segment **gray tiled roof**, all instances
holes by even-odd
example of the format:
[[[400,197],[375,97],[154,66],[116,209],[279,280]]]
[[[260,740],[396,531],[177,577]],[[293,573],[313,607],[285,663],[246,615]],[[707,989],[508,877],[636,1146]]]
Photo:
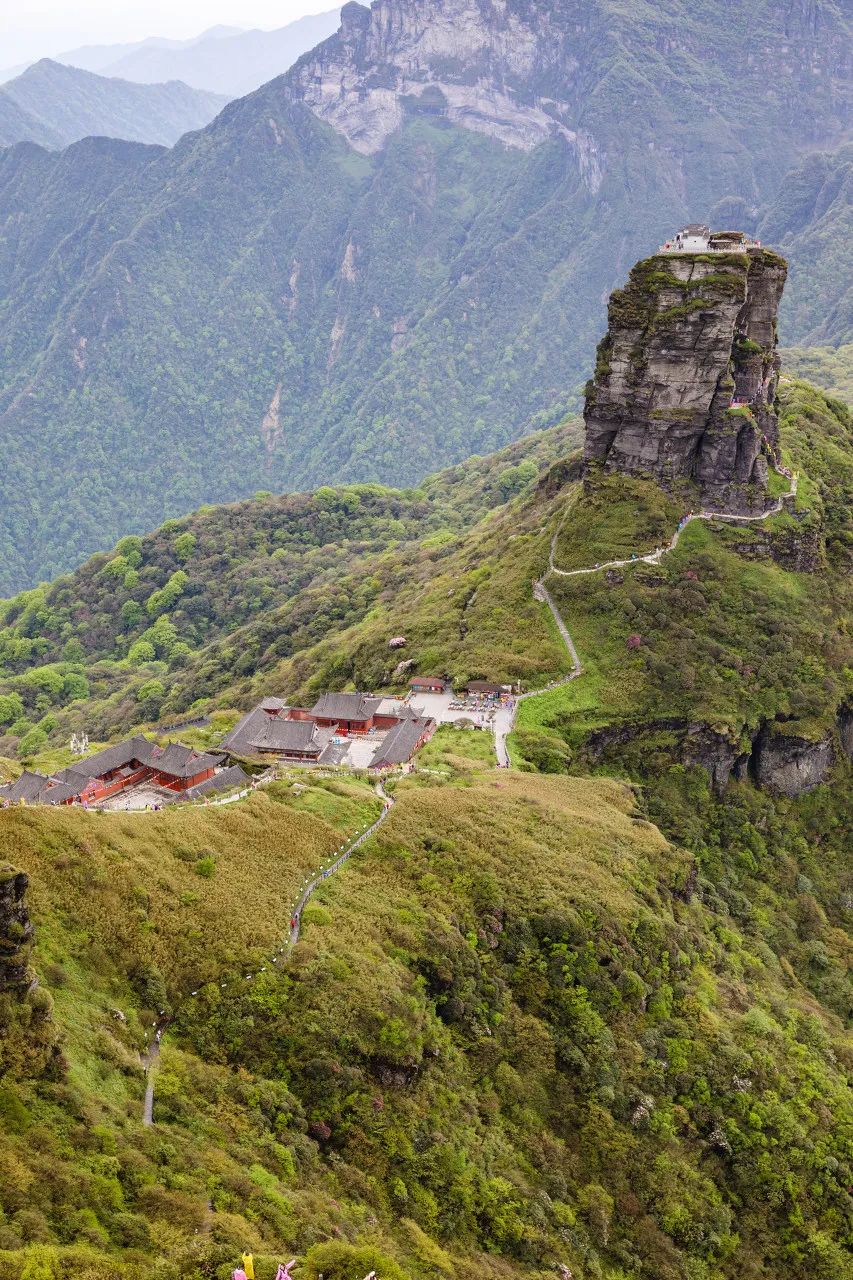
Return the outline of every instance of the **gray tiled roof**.
[[[80,793],[82,782],[57,781],[31,771],[26,771],[14,782],[0,788],[0,802],[5,801],[11,804],[16,804],[22,801],[29,804],[57,805],[74,798]]]
[[[203,796],[246,784],[249,780],[247,775],[240,766],[231,766],[212,777],[180,794],[181,799],[190,801]]]
[[[59,783],[43,790],[38,797],[38,803],[51,806],[62,804],[79,796],[82,787],[78,784]]]
[[[43,775],[30,771],[25,770],[17,780],[0,788],[0,799],[13,803],[23,802],[32,803],[37,801],[40,793],[49,785],[49,779]]]
[[[76,786],[81,790],[95,777],[88,768],[85,762],[81,762],[67,767],[53,775],[56,780],[63,783]]]
[[[312,714],[321,718],[340,721],[345,720],[353,722],[368,721],[376,712],[382,700],[377,698],[372,698],[360,693],[327,693],[322,695],[312,709]]]
[[[369,767],[374,768],[384,764],[392,765],[405,763],[411,758],[421,738],[430,730],[434,723],[430,718],[403,721],[389,732],[383,742],[377,747]]]
[[[313,721],[286,720],[278,716],[269,716],[260,705],[245,716],[223,741],[222,748],[236,754],[249,755],[264,752],[290,753],[312,755],[318,754],[326,740]]]
[[[171,743],[165,748],[152,747],[147,763],[151,768],[175,778],[189,778],[215,767],[221,762],[222,756],[197,752],[179,743]]]
[[[73,767],[77,771],[86,771],[91,777],[100,777],[114,770],[122,768],[134,761],[138,761],[143,764],[147,763],[152,749],[152,744],[141,735],[137,736],[105,749],[85,759]]]

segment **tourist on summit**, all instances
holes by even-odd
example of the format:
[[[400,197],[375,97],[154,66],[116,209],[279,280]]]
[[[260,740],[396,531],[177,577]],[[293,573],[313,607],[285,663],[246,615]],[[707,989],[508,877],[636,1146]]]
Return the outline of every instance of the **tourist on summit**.
[[[246,1280],[255,1280],[254,1262],[252,1252],[245,1252],[242,1256],[243,1269],[245,1273]]]

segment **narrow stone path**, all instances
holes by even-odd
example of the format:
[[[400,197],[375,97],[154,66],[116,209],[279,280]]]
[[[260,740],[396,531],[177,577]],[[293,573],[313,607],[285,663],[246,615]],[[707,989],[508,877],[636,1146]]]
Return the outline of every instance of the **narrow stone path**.
[[[765,511],[756,515],[744,515],[706,510],[688,514],[680,523],[670,542],[663,547],[658,547],[654,552],[625,559],[608,561],[586,568],[568,570],[558,569],[554,563],[559,528],[552,539],[548,572],[563,577],[587,575],[612,568],[625,567],[639,563],[659,564],[664,556],[676,548],[685,529],[696,520],[716,520],[735,523],[759,523],[779,513],[786,502],[796,496],[798,485],[798,476],[792,474],[785,469],[777,468],[780,474],[784,474],[790,479],[791,485],[789,492],[781,496]]]
[[[534,598],[546,604],[551,612],[563,642],[571,658],[572,670],[569,674],[541,688],[518,695],[509,726],[499,734],[496,729],[496,750],[499,767],[510,767],[510,759],[506,741],[515,724],[519,704],[525,700],[543,695],[568,684],[582,674],[583,666],[571,634],[553,598],[545,585],[548,576],[570,577],[586,575],[641,563],[659,564],[664,556],[676,548],[685,529],[695,520],[716,520],[738,523],[759,523],[780,512],[785,504],[796,496],[798,489],[798,476],[780,464],[775,467],[776,472],[790,480],[790,489],[773,502],[768,509],[758,515],[744,515],[706,510],[689,514],[683,518],[669,543],[650,553],[619,560],[614,560],[575,570],[561,570],[555,564],[556,547],[565,517],[565,511],[551,539],[548,565],[542,577],[535,581],[533,587]]]
[[[378,780],[374,790],[383,803],[383,809],[377,819],[349,842],[332,862],[324,865],[303,887],[296,903],[288,918],[287,942],[278,953],[269,962],[276,966],[287,961],[300,936],[303,910],[320,885],[342,868],[356,850],[372,837],[388,816],[395,803],[393,797],[386,792],[383,780]],[[171,1020],[163,1013],[160,1021],[153,1023],[154,1035],[142,1059],[146,1080],[143,1110],[143,1126],[149,1127],[153,1126],[156,1077],[162,1041]],[[255,974],[246,974],[243,981],[253,980]],[[190,993],[190,998],[196,997],[199,993],[195,991]],[[264,972],[268,966],[264,965],[259,972]],[[228,985],[223,982],[219,985],[223,989]]]

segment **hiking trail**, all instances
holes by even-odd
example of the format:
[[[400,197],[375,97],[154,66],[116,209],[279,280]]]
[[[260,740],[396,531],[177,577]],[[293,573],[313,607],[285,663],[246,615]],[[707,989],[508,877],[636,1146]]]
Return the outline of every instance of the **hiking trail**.
[[[790,480],[790,490],[778,498],[764,511],[755,515],[745,515],[707,510],[689,513],[683,517],[669,542],[650,553],[599,563],[587,568],[564,570],[555,565],[556,548],[564,520],[569,508],[565,509],[550,542],[548,566],[542,576],[533,582],[533,596],[549,608],[572,663],[571,672],[541,688],[521,694],[517,697],[510,722],[507,728],[496,734],[496,751],[499,767],[511,767],[506,740],[514,728],[519,705],[525,700],[543,695],[568,684],[583,673],[583,666],[573,639],[556,603],[545,585],[549,575],[570,578],[643,563],[659,565],[664,556],[675,550],[685,529],[695,520],[720,521],[734,523],[759,523],[779,513],[787,503],[797,496],[799,476],[780,464],[775,464],[774,471]]]
[[[341,869],[359,847],[372,837],[388,816],[395,803],[393,797],[386,792],[383,780],[378,780],[373,789],[384,804],[378,817],[343,846],[331,862],[324,863],[312,878],[304,883],[296,903],[288,917],[287,942],[269,959],[269,965],[278,966],[287,962],[300,936],[303,909],[320,885]],[[152,1024],[154,1035],[141,1059],[146,1081],[143,1109],[143,1125],[150,1128],[154,1122],[153,1117],[157,1069],[163,1037],[173,1019],[162,1010],[158,1021]],[[253,980],[256,975],[252,973],[243,975],[243,982]],[[191,992],[184,1000],[199,996],[200,989]],[[258,972],[266,972],[269,966],[265,963]],[[220,989],[226,989],[229,983],[221,981]]]

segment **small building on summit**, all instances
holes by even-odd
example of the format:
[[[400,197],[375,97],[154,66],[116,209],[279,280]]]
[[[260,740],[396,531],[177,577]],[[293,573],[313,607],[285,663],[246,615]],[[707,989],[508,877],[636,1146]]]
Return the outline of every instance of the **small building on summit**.
[[[688,224],[660,247],[660,253],[745,253],[750,249],[760,249],[761,242],[752,238],[742,231],[720,231],[714,232],[705,224]]]
[[[677,251],[688,252],[702,252],[707,250],[710,239],[710,227],[703,224],[689,224],[678,232],[674,238],[673,246]]]

